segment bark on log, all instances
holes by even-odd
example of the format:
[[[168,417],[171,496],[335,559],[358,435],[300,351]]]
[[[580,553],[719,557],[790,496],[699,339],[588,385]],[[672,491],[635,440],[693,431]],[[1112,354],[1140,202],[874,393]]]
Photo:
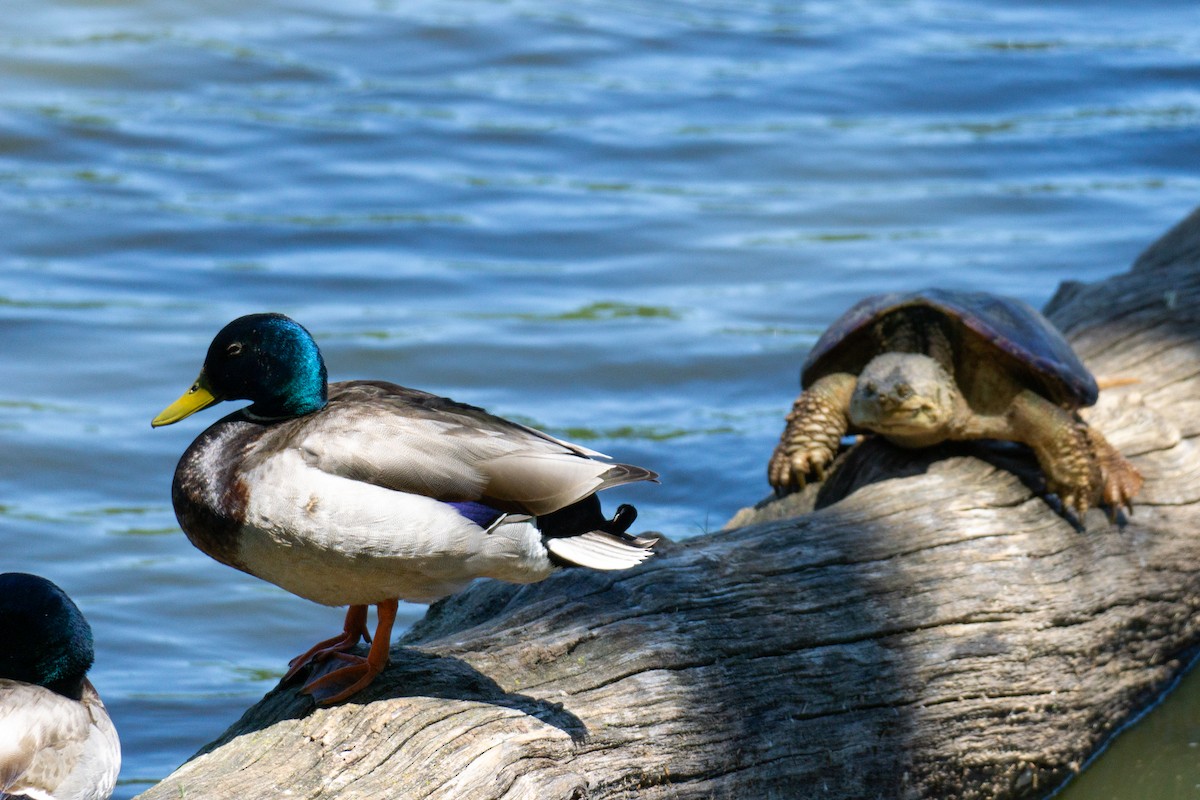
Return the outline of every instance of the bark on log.
[[[1098,376],[1137,378],[1137,384],[1106,390],[1088,417],[1141,469],[1147,481],[1128,526],[1110,528],[1099,511],[1089,512],[1086,533],[1072,526],[1039,491],[1038,471],[1020,450],[975,445],[943,448],[916,456],[876,444],[859,451],[828,486],[738,514],[737,527],[669,545],[642,568],[614,575],[567,571],[533,587],[485,583],[439,604],[392,649],[392,667],[352,703],[318,711],[291,686],[275,689],[216,741],[141,798],[191,798],[647,798],[1018,798],[1043,796],[1073,774],[1111,735],[1168,689],[1200,649],[1200,452],[1200,216],[1198,211],[1146,251],[1129,272],[1094,285],[1066,284],[1047,310]]]

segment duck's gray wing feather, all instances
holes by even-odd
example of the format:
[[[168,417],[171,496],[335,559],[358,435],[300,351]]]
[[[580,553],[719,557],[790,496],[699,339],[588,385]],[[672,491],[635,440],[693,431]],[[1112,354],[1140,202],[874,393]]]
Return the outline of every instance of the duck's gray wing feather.
[[[449,501],[481,500],[502,509],[538,515],[553,512],[604,488],[630,482],[656,479],[655,473],[637,466],[596,461],[605,455],[493,415],[484,410],[421,391],[382,382],[352,381],[330,384],[329,405],[318,414],[292,421],[297,427],[278,425],[277,435],[298,441],[309,463],[326,472],[390,488]]]
[[[70,770],[70,766],[82,751],[87,736],[90,721],[83,707],[43,687],[11,680],[0,680],[0,790],[16,794],[26,791],[53,791]]]
[[[9,680],[0,680],[0,791],[11,793],[38,792],[66,797],[105,797],[112,791],[120,761],[115,729],[90,683],[85,684],[83,702],[73,701],[42,687]]]

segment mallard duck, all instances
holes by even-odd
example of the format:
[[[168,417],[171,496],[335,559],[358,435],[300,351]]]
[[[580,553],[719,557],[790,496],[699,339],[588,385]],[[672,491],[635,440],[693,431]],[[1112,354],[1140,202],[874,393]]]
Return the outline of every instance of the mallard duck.
[[[311,679],[302,689],[323,706],[339,702],[365,688],[386,665],[398,600],[429,603],[454,593],[481,576],[523,584],[540,581],[563,566],[613,570],[635,566],[649,556],[654,540],[626,533],[637,512],[622,504],[611,520],[603,517],[596,491],[631,482],[657,480],[657,474],[641,467],[599,461],[604,455],[443,397],[381,381],[357,380],[328,384],[326,366],[313,337],[300,324],[281,314],[265,313],[236,318],[214,337],[196,383],[152,421],[154,427],[171,424],[223,400],[250,400],[251,404],[215,422],[190,445],[179,461],[172,485],[173,504],[180,526],[194,545],[215,559],[322,605],[349,606],[342,633],[319,643],[291,661],[285,682],[309,665],[334,659],[346,664]],[[373,639],[365,627],[369,605],[376,605],[378,620]],[[362,637],[372,643],[366,658],[348,653]]]
[[[41,577],[23,573],[0,573],[0,797],[25,795],[36,800],[106,800],[113,791],[120,766],[120,749],[117,733],[100,698],[86,675],[93,662],[92,630],[75,604],[58,586]]]

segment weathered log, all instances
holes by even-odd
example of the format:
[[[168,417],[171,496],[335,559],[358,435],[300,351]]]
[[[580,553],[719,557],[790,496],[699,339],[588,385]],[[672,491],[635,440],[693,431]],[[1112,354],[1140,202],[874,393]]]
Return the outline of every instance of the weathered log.
[[[1089,417],[1147,478],[1128,525],[1110,527],[1099,510],[1088,513],[1086,532],[1071,524],[1042,493],[1037,468],[1021,449],[962,445],[916,454],[875,443],[854,453],[828,485],[738,515],[738,527],[662,546],[659,555],[637,570],[612,575],[567,570],[538,585],[519,587],[487,581],[439,604],[392,649],[392,665],[372,687],[348,704],[319,711],[291,685],[275,689],[216,741],[141,798],[341,798],[627,798],[796,797],[1013,798],[1042,796],[1068,778],[1118,729],[1167,690],[1200,647],[1200,274],[1200,211],[1155,243],[1128,272],[1094,285],[1065,284],[1050,302],[1048,312],[1100,378],[1133,378],[1136,384],[1106,390]]]

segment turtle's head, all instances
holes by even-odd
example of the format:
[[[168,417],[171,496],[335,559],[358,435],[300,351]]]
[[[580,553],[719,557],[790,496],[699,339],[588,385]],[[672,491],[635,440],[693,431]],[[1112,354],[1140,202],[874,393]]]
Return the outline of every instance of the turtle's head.
[[[913,447],[930,446],[946,439],[964,408],[965,403],[951,375],[935,359],[919,354],[888,352],[875,357],[860,373],[849,407],[849,417],[852,425],[873,431],[902,446]]]

